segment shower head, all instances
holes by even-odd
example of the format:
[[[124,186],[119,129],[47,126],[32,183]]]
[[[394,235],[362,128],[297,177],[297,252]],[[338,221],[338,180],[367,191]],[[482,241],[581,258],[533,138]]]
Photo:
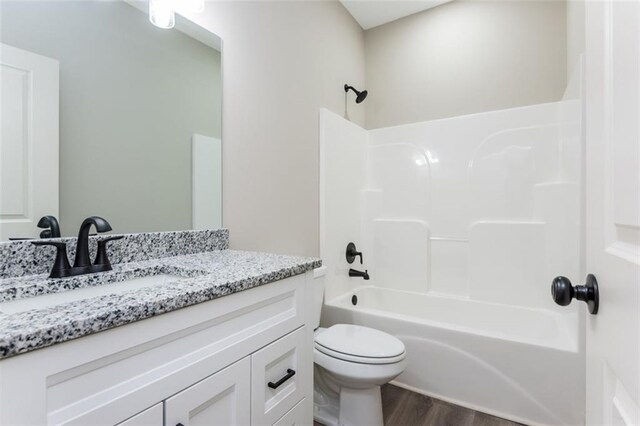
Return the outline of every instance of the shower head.
[[[345,92],[349,92],[347,91],[352,90],[356,95],[356,103],[360,104],[359,103],[363,102],[366,98],[368,94],[367,90],[359,91],[353,87],[345,83],[344,88]]]

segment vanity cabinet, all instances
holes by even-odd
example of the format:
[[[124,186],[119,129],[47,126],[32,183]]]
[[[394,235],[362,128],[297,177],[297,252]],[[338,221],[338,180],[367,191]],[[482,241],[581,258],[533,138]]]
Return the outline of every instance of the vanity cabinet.
[[[313,272],[308,272],[161,315],[0,361],[0,424],[161,426],[190,425],[275,425],[312,424],[313,333],[311,324]]]

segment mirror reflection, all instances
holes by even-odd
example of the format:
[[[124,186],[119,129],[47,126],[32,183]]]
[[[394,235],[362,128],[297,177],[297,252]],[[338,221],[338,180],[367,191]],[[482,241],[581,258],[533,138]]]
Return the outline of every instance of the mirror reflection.
[[[146,13],[123,1],[89,2],[3,1],[0,27],[2,92],[2,111],[0,153],[0,240],[46,236],[55,231],[50,218],[37,225],[42,216],[53,216],[58,219],[62,236],[74,236],[84,217],[96,215],[106,218],[117,233],[216,228],[221,226],[221,43],[219,38],[186,20],[170,30],[160,29],[150,24]],[[187,34],[198,34],[197,39]]]

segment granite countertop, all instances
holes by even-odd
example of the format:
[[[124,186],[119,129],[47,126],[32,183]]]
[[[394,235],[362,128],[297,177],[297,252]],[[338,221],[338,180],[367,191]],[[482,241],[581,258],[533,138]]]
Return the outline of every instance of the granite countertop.
[[[31,275],[0,279],[0,303],[6,303],[48,293],[57,293],[161,274],[179,275],[163,285],[126,291],[120,294],[109,294],[47,307],[9,314],[3,313],[0,305],[0,359],[42,348],[133,322],[303,273],[321,266],[320,259],[231,250],[227,249],[126,263],[113,264],[113,271],[61,279],[49,279],[46,274]]]

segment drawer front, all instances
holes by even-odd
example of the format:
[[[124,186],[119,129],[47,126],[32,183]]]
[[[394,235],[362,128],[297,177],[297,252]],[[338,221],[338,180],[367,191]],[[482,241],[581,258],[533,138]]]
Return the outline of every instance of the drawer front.
[[[313,422],[312,415],[312,411],[306,408],[310,404],[307,404],[307,397],[301,401],[272,426],[294,426],[311,425]]]
[[[312,369],[313,365],[311,347],[305,327],[301,328],[285,336],[256,352],[251,356],[252,370],[251,384],[252,388],[251,416],[253,425],[272,425],[305,397],[309,397],[312,381]]]
[[[197,383],[165,401],[165,422],[166,426],[188,425],[196,425],[245,426],[250,423],[249,413],[247,409],[247,403],[250,398],[250,365],[249,356]]]

